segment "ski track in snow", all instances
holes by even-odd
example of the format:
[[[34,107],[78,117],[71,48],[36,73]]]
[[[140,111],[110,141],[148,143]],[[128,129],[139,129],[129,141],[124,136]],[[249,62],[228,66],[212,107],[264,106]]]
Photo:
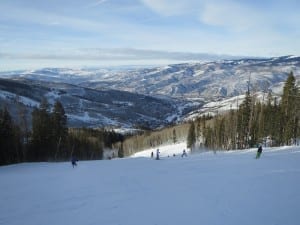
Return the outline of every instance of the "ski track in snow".
[[[160,147],[162,160],[154,160],[149,157],[152,149],[141,152],[130,158],[98,161],[79,161],[78,166],[73,169],[70,162],[56,163],[25,163],[0,167],[0,224],[7,225],[63,225],[67,224],[78,225],[184,225],[216,225],[220,224],[237,225],[298,225],[300,220],[300,162],[300,147],[265,148],[259,161],[255,159],[256,149],[242,151],[210,152],[189,155],[185,159],[179,156],[185,146],[185,142],[174,145]],[[176,151],[177,157],[168,157],[166,157]]]

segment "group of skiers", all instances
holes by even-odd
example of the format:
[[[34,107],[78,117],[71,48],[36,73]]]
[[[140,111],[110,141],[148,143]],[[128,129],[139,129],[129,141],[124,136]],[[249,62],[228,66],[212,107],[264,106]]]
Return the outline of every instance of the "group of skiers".
[[[160,152],[158,148],[156,151],[156,158],[154,159],[159,160],[160,159],[159,156]],[[154,156],[153,150],[151,153],[151,158],[155,157]]]
[[[262,145],[260,144],[258,148],[257,153],[255,158],[258,159],[259,159],[262,153]],[[160,155],[159,157],[160,152],[158,148],[156,151],[156,155],[155,159],[158,160],[160,159]],[[185,149],[184,148],[182,155],[181,153],[181,157],[187,157],[187,154]],[[154,158],[154,154],[152,150],[151,154],[151,158]],[[174,153],[173,156],[176,156]]]
[[[160,155],[159,157],[160,153],[159,149],[156,150],[156,155],[155,159],[158,160],[160,159]],[[184,148],[182,155],[181,153],[181,157],[187,157],[187,154],[185,149]],[[151,154],[151,158],[154,158],[154,153],[152,150]],[[173,154],[174,157],[177,155]]]
[[[256,156],[256,157],[254,158],[259,159],[262,153],[262,145],[259,145]],[[73,168],[77,166],[77,161],[78,161],[76,157],[73,156],[71,159],[71,163]],[[155,159],[158,160],[160,159],[160,152],[158,148],[156,151],[156,155]],[[181,157],[187,157],[187,154],[185,149],[184,149],[181,155]],[[154,154],[152,150],[151,154],[151,158],[154,158]],[[173,154],[174,157],[177,155]]]

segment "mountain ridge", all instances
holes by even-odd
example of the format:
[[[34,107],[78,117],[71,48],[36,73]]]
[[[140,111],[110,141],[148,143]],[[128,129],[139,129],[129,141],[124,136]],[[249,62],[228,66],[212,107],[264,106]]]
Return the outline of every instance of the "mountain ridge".
[[[172,122],[179,121],[195,111],[196,113],[204,113],[213,111],[216,106],[208,107],[210,102],[228,102],[225,100],[244,95],[249,86],[251,91],[264,93],[271,92],[277,96],[281,94],[282,87],[288,75],[292,70],[299,83],[300,79],[300,56],[283,56],[272,58],[248,58],[192,63],[183,63],[150,68],[88,69],[48,68],[37,70],[9,73],[1,73],[0,77],[29,85],[27,89],[38,92],[40,96],[48,98],[51,104],[56,99],[63,101],[71,120],[83,122],[77,124],[93,126],[103,125],[114,126],[134,126],[141,124],[154,128]],[[109,104],[105,101],[104,92],[109,96]],[[15,94],[22,96],[18,91],[14,90]],[[71,108],[70,104],[73,102],[77,102]],[[95,96],[100,96],[100,103]],[[0,90],[5,90],[1,85]],[[85,92],[90,94],[84,96]],[[229,108],[227,105],[222,108]]]

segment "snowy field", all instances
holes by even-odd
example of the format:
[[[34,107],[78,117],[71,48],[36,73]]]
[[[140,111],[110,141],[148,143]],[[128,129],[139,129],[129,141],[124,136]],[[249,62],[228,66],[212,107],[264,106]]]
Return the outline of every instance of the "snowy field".
[[[167,146],[160,148],[163,156],[161,160],[154,160],[149,158],[149,150],[132,158],[101,161],[80,161],[77,167],[73,169],[70,163],[27,163],[0,167],[0,225],[6,225],[300,225],[300,147],[292,147],[264,149],[262,156],[259,160],[254,159],[256,149],[243,151],[194,154],[182,159],[178,154],[184,148],[184,144],[179,144],[173,147]],[[172,155],[175,150],[177,157],[166,157]]]

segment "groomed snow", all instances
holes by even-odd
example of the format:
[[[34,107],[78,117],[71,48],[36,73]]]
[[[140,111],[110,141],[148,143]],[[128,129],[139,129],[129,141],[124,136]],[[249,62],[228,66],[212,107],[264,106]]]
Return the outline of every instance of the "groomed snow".
[[[160,160],[149,159],[149,150],[139,157],[123,159],[96,161],[80,161],[74,170],[69,162],[57,163],[26,163],[0,167],[0,224],[7,225],[151,225],[215,225],[223,224],[230,225],[298,225],[300,220],[300,146],[280,148],[264,149],[262,156],[259,160],[254,159],[256,150],[237,151],[195,154],[184,158],[178,157],[164,157]],[[180,145],[172,147],[180,153],[184,145]],[[163,155],[166,148],[160,147]]]
[[[182,154],[183,150],[185,149],[188,154],[189,150],[189,149],[186,148],[186,143],[184,142],[180,142],[182,143],[178,143],[170,145],[165,145],[158,147],[149,149],[139,152],[138,152],[131,156],[132,157],[150,157],[152,152],[153,152],[155,156],[157,149],[159,149],[160,155],[160,157],[173,157],[174,154],[178,156]]]

